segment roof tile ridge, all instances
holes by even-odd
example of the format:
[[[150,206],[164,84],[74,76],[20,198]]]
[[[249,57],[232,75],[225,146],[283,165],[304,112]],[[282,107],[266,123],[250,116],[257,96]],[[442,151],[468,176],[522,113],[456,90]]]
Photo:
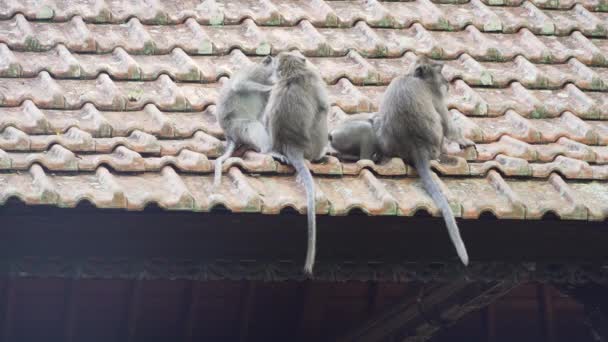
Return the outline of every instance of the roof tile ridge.
[[[481,12],[481,16],[484,22],[483,27],[484,32],[502,32],[503,28],[502,22],[496,13],[490,9],[480,0],[470,0],[470,4],[475,8]]]
[[[539,20],[543,22],[542,28],[541,29],[541,33],[547,35],[554,35],[556,32],[556,25],[550,17],[542,10],[536,6],[534,2],[528,0],[524,0],[520,6],[526,8],[533,14],[531,15],[535,17]],[[531,28],[525,27],[529,29]]]
[[[560,195],[563,199],[567,201],[572,207],[571,212],[566,216],[573,217],[577,219],[582,219],[587,220],[589,215],[588,208],[580,203],[577,199],[577,197],[574,192],[562,178],[559,174],[553,173],[549,176],[549,182]],[[562,218],[562,215],[559,216]]]
[[[383,184],[376,178],[372,172],[366,169],[362,169],[360,173],[359,178],[363,180],[364,184],[368,187],[373,195],[377,200],[380,204],[377,209],[370,212],[370,214],[375,215],[396,215],[397,211],[397,202],[395,198],[388,192]],[[367,209],[369,210],[369,206]]]
[[[512,208],[511,213],[513,218],[517,218],[522,219],[525,217],[527,208],[521,199],[513,190],[505,180],[500,173],[493,169],[490,169],[487,173],[486,178],[492,187],[499,193],[507,198],[510,203]],[[499,217],[505,217],[503,215]]]
[[[29,168],[29,172],[32,178],[32,187],[36,192],[35,198],[36,198],[35,202],[27,204],[54,204],[58,203],[59,196],[57,190],[56,184],[47,175],[42,167],[37,163],[33,163]]]

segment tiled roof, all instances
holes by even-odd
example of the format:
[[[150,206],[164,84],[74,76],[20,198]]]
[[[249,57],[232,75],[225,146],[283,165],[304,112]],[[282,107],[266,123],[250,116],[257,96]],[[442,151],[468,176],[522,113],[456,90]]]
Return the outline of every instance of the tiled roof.
[[[291,169],[264,155],[250,151],[226,161],[226,175],[220,191],[211,191],[213,159],[221,153],[223,135],[213,115],[220,85],[240,66],[260,60],[260,56],[295,48],[309,58],[327,82],[331,100],[330,127],[356,113],[375,111],[388,83],[411,64],[418,53],[446,61],[445,74],[452,83],[448,103],[455,121],[478,146],[433,164],[457,216],[475,218],[488,211],[501,218],[537,219],[550,212],[564,219],[604,220],[608,215],[608,2],[601,0],[532,1],[502,0],[439,1],[421,0],[402,2],[358,1],[231,0],[215,1],[0,0],[0,203],[14,196],[29,204],[51,204],[70,207],[85,199],[102,208],[140,209],[153,202],[170,209],[206,211],[220,204],[235,212],[279,213],[285,206],[304,210],[304,192],[296,185]],[[366,160],[348,164],[330,156],[327,163],[311,165],[318,187],[318,214],[344,215],[356,207],[372,215],[412,215],[421,209],[439,214],[411,169],[398,158],[380,166]]]

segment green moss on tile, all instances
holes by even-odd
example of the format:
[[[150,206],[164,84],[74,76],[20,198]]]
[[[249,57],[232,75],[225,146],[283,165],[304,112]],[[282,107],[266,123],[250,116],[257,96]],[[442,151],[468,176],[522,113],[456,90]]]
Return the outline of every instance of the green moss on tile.
[[[436,25],[437,29],[445,31],[453,31],[454,29],[447,19],[446,18],[440,17],[437,22]]]
[[[200,42],[199,48],[198,49],[198,53],[201,54],[205,55],[209,55],[213,53],[213,46],[211,42],[207,40]]]
[[[364,82],[364,85],[376,85],[380,83],[379,79],[379,75],[375,73],[371,72],[367,74],[367,75],[363,82]]]
[[[199,81],[201,78],[199,70],[195,68],[191,68],[187,73],[180,74],[179,77],[181,80],[192,81]]]
[[[607,36],[607,32],[606,28],[602,25],[596,25],[596,26],[592,32],[591,31],[591,36],[596,37],[605,37]]]
[[[169,19],[166,13],[158,12],[157,13],[153,19],[152,18],[152,23],[158,25],[165,25],[169,23]]]
[[[58,194],[53,191],[45,190],[44,189],[40,195],[40,202],[42,203],[53,204],[58,202]],[[76,169],[73,170],[77,170],[77,167]]]
[[[481,84],[486,86],[490,86],[493,85],[493,79],[492,75],[488,72],[487,71],[483,71],[481,74],[480,79]]]
[[[380,45],[376,45],[375,49],[373,53],[373,57],[388,57],[389,54],[388,47]]]
[[[607,65],[606,58],[601,54],[594,54],[591,61],[592,65],[597,66],[605,66]]]
[[[215,26],[219,26],[224,24],[225,17],[223,12],[217,12],[210,16],[209,21],[210,25]]]
[[[491,48],[486,51],[487,60],[488,59],[489,61],[500,62],[504,62],[505,60],[504,56],[501,53],[498,49],[495,48]]]
[[[151,55],[155,54],[156,48],[154,43],[150,41],[148,41],[144,43],[143,52],[143,54],[147,55]]]
[[[106,8],[104,8],[100,10],[100,12],[91,20],[95,23],[107,23],[111,21],[111,12]]]
[[[127,93],[127,99],[130,101],[135,102],[140,100],[144,93],[143,89],[141,88],[132,88],[134,89],[130,89]]]
[[[341,24],[339,24],[339,19],[335,14],[331,13],[327,15],[325,19],[325,25],[328,27],[337,27]]]
[[[601,112],[600,110],[596,108],[592,108],[585,112],[580,114],[580,118],[583,119],[595,119],[595,120],[599,119],[603,119],[601,116]]]
[[[501,32],[502,30],[502,23],[501,21],[497,19],[498,20],[490,20],[485,23],[483,27],[484,31],[489,32]]]
[[[79,65],[70,65],[68,72],[69,77],[78,78],[81,76],[81,70]]]
[[[321,57],[328,57],[333,56],[333,50],[329,44],[323,43],[319,45],[316,51],[317,55]]]
[[[591,89],[596,90],[605,90],[606,88],[606,86],[602,79],[598,77],[593,77],[591,83]]]
[[[15,63],[11,63],[8,68],[5,72],[4,75],[7,77],[20,77],[21,75],[22,69],[20,65]]]
[[[559,0],[550,0],[546,3],[545,8],[555,8],[553,9],[559,8],[560,4]]]
[[[283,22],[283,20],[279,12],[273,12],[271,15],[271,16],[267,22],[265,22],[265,25],[274,26],[280,26]]]
[[[477,116],[487,116],[488,112],[488,107],[486,103],[477,103],[475,106],[473,114]]]
[[[539,76],[534,84],[535,88],[544,89],[549,87],[549,82],[548,78],[540,76]]]
[[[553,64],[555,59],[554,59],[553,55],[549,54],[544,54],[541,59],[541,62],[545,64]]]
[[[256,54],[259,55],[269,55],[271,52],[271,46],[269,43],[265,42],[262,42],[256,49]]]
[[[130,79],[135,80],[139,80],[142,78],[141,71],[138,67],[133,67],[135,66],[128,68],[127,77]]]
[[[181,97],[177,97],[174,104],[172,105],[170,109],[172,110],[179,111],[186,111],[191,109],[191,107],[189,103],[185,98]]]
[[[541,33],[545,35],[551,35],[555,33],[555,27],[554,23],[550,22],[545,22],[541,29]]]
[[[608,12],[608,2],[606,1],[600,1],[596,7],[598,11],[603,12]]]
[[[25,50],[28,51],[38,52],[43,50],[42,46],[39,41],[36,38],[29,36],[25,39],[24,46],[25,44]]]
[[[547,111],[545,107],[535,107],[535,108],[530,114],[530,118],[537,119],[541,119],[546,118],[549,116]]]
[[[391,28],[395,27],[395,20],[390,16],[384,16],[383,18],[375,23],[376,26],[384,28]]]
[[[441,48],[435,47],[431,50],[430,54],[430,58],[438,60],[443,59],[443,51]]]
[[[42,6],[36,13],[35,15],[37,20],[45,20],[52,19],[54,16],[54,11],[51,7],[47,6]]]
[[[505,5],[505,1],[503,0],[488,0],[488,4],[492,6],[500,6]]]

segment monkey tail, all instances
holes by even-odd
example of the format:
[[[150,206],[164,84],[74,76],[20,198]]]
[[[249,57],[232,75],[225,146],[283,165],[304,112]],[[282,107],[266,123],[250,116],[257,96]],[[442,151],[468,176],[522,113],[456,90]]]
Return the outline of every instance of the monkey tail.
[[[316,207],[315,196],[315,190],[313,177],[305,163],[302,152],[297,152],[286,148],[285,155],[295,169],[305,188],[307,200],[308,241],[307,250],[305,262],[304,271],[307,276],[312,276],[315,259],[316,249],[316,222],[315,211]]]
[[[223,162],[233,154],[235,150],[236,146],[235,142],[231,140],[228,140],[225,151],[222,155],[215,160],[214,173],[214,180],[213,187],[216,188],[220,185],[222,173],[222,166]]]
[[[437,182],[433,179],[429,161],[421,156],[417,156],[414,159],[414,165],[421,178],[424,187],[441,211],[450,237],[462,262],[465,266],[468,265],[469,261],[468,253],[460,235],[459,229],[446,197],[442,192]]]

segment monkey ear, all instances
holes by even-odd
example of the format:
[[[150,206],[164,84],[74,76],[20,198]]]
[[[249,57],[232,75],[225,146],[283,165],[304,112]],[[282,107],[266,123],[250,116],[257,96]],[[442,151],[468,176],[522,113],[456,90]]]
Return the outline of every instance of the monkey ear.
[[[304,63],[306,62],[306,58],[304,57],[298,56],[300,57],[298,57],[301,62]]]
[[[270,55],[267,56],[263,58],[262,63],[266,65],[270,64],[273,60],[273,57]]]

